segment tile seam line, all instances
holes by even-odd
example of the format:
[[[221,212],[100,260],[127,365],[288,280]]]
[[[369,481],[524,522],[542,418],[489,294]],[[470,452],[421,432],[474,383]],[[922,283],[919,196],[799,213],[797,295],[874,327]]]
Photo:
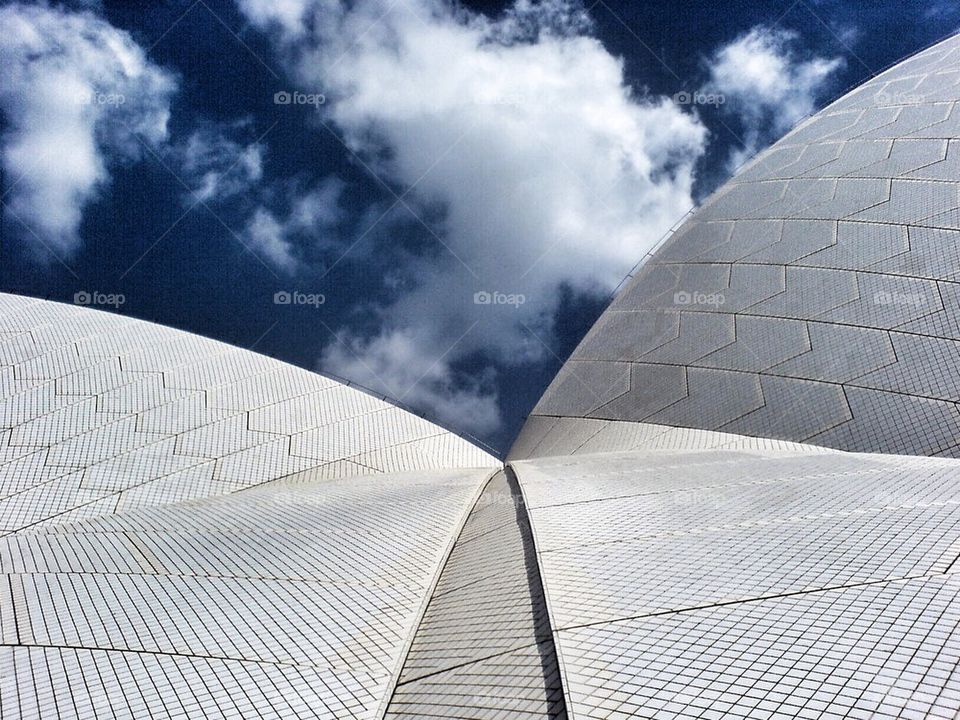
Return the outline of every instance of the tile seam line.
[[[461,439],[502,462],[497,450],[486,445],[483,441],[464,432],[449,428],[436,419],[426,417],[387,395],[335,375],[307,369],[279,359],[223,341],[154,321],[93,308],[79,307],[71,303],[6,292],[0,295],[35,301],[31,304],[49,303],[64,311],[75,310],[78,314],[85,310],[114,318],[117,322],[134,325],[141,323],[163,330],[182,333],[193,339],[219,346],[221,351],[213,353],[207,359],[232,351],[249,354],[255,357],[269,360],[277,364],[278,368],[291,368],[305,372],[321,380],[328,380],[371,397],[393,407],[408,413]],[[73,345],[79,357],[81,355],[77,343],[103,334],[107,331],[100,331],[77,338],[73,338],[57,347],[66,347]],[[165,372],[182,367],[178,366],[172,368],[163,368],[157,371],[161,374],[163,387],[167,388]],[[119,357],[122,365],[123,355],[138,351],[133,351],[124,354],[97,356],[105,358]],[[55,321],[42,323],[41,327],[55,325]],[[31,327],[24,331],[29,334],[36,328]],[[196,361],[192,360],[184,364],[189,365]]]
[[[572,455],[577,454],[580,450],[583,447],[596,438],[609,424],[610,421],[599,427],[582,442],[577,445],[577,447],[569,454]],[[632,376],[628,378],[631,384],[633,383]]]
[[[48,384],[56,385],[59,381],[79,375],[91,368],[117,361],[120,374],[143,375],[157,375],[161,381],[161,388],[172,390],[203,390],[202,388],[182,387],[168,387],[165,383],[164,373],[168,371],[177,371],[190,365],[211,360],[224,353],[219,353],[205,356],[201,358],[182,362],[167,368],[134,370],[124,368],[122,362],[125,357],[148,350],[163,343],[150,341],[147,345],[121,354],[86,354],[78,352],[78,359],[89,360],[91,364],[57,377],[32,376],[26,377],[18,377],[19,380],[36,380],[38,385],[18,391],[15,395],[21,395],[36,387]],[[76,349],[77,344],[107,334],[107,330],[90,335],[82,336],[67,342],[51,347],[40,353],[3,366],[12,369],[16,372],[20,368],[33,362],[55,354],[73,345]],[[97,397],[126,385],[122,385],[99,393],[87,394],[88,397]],[[71,397],[84,394],[80,393],[61,393],[57,391],[55,395],[61,397]],[[133,378],[127,385],[135,383],[138,378]]]
[[[638,360],[576,359],[571,358],[572,363],[620,364],[669,367],[717,373],[732,373],[745,376],[765,377],[796,381],[800,383],[817,384],[845,388],[850,388],[953,405],[960,408],[960,397],[952,399],[908,392],[904,390],[894,390],[874,387],[858,383],[857,380],[876,371],[872,370],[850,381],[815,379],[773,373],[768,370],[757,371],[734,368],[713,367],[673,362]],[[650,424],[664,424],[651,419],[657,414],[689,398],[689,394],[639,420],[625,420],[613,417],[598,417],[594,415],[622,396],[617,397],[583,416],[544,414],[531,412],[531,416],[581,419],[611,422],[628,422]],[[735,435],[740,434],[717,428],[699,428],[675,425],[670,427],[683,427]],[[778,438],[785,441],[800,444],[815,444],[810,442],[819,432],[803,441]],[[960,345],[960,340],[917,335],[921,337],[949,340]],[[894,366],[897,362],[892,362],[876,370],[883,370]],[[894,330],[887,332],[899,332]]]
[[[182,437],[205,430],[218,423],[234,419],[262,409],[261,407],[238,411],[227,410],[230,414],[222,418],[203,423],[187,429],[171,432],[145,430],[140,427],[140,417],[147,413],[171,408],[184,399],[180,398],[151,407],[145,411],[125,413],[117,413],[95,410],[95,413],[120,415],[99,425],[88,428],[74,435],[70,435],[48,445],[7,444],[11,447],[34,448],[25,457],[40,452],[47,451],[86,436],[92,436],[108,427],[136,420],[132,432],[145,436],[162,436],[144,444],[112,456],[101,462],[96,462],[78,469],[86,470],[114,459],[127,456],[173,440],[178,441],[171,456],[196,459],[198,465],[207,462],[216,461],[248,451],[253,448],[267,445],[285,437],[291,440],[301,434],[323,429],[359,418],[366,418],[391,408],[382,408],[307,428],[298,432],[289,434],[247,429],[249,433],[263,433],[272,436],[247,447],[214,456],[205,456],[178,452],[177,445]],[[64,407],[31,419],[26,422],[34,422],[62,411]],[[65,407],[71,407],[82,402],[100,398],[100,395],[94,395]],[[0,469],[17,461],[17,459],[0,464]],[[288,454],[292,457],[311,459],[307,456]],[[29,490],[29,489],[4,497],[10,497]],[[16,429],[26,423],[6,429]],[[207,408],[214,410],[219,408]]]
[[[919,275],[901,271],[884,270],[873,267],[910,253],[914,248],[909,247],[902,251],[871,263],[862,268],[846,267],[801,262],[822,251],[818,249],[794,261],[783,263],[750,259],[750,254],[743,258],[710,260],[706,258],[676,259],[659,260],[649,266],[668,268],[701,266],[758,267],[769,267],[786,269],[797,268],[828,272],[857,274],[898,278],[931,284],[941,284],[956,285],[960,284],[960,279],[954,279]],[[901,223],[892,222],[886,223],[863,221],[858,224],[898,228],[914,228],[930,230],[938,230],[950,233],[960,233],[959,229],[905,222]],[[856,223],[845,219],[811,219],[803,218],[798,221]],[[826,250],[842,247],[840,243],[834,243],[821,249]],[[693,309],[678,309],[677,312],[711,312]],[[775,222],[781,220],[777,218],[762,218],[759,222]],[[736,311],[728,314],[742,314],[752,306],[746,306],[743,311]],[[765,302],[776,296],[770,296],[755,304]],[[629,309],[613,308],[622,312],[631,312]],[[948,211],[960,210],[959,206]],[[641,308],[632,312],[647,310]],[[655,312],[660,308],[650,308]],[[746,221],[754,220],[749,217]],[[760,252],[768,248],[761,248]]]
[[[20,534],[45,524],[56,525],[70,525],[98,518],[117,514],[116,508],[111,512],[74,520],[50,522],[54,519],[105,500],[112,498],[119,500],[125,492],[148,485],[153,482],[165,479],[178,473],[196,469],[212,463],[210,482],[221,482],[225,485],[233,484],[229,481],[222,480],[212,477],[216,472],[219,458],[205,458],[194,464],[180,470],[176,470],[158,477],[145,480],[110,493],[32,522],[14,529],[11,534]],[[81,482],[86,476],[86,472],[98,464],[93,464],[72,470],[57,478],[40,483],[17,494],[29,492],[36,488],[67,477],[72,474],[80,472],[84,474]],[[201,498],[186,499],[167,505],[178,505],[195,502],[209,498],[220,497],[236,494],[239,490],[229,490],[219,495],[212,495]],[[161,506],[146,506],[131,509],[144,509],[148,507],[165,507]]]
[[[527,520],[537,566],[541,591],[543,595],[557,666],[558,674],[562,692],[567,720],[576,720],[576,715],[569,686],[566,664],[560,640],[559,631],[553,604],[545,578],[543,562],[537,530],[528,505],[528,501],[520,475],[513,463],[506,463],[505,470],[515,482],[523,503],[523,511]]]
[[[12,577],[80,576],[87,577],[91,576],[108,579],[112,577],[141,577],[183,579],[195,580],[230,581],[234,580],[255,582],[307,584],[333,589],[342,588],[368,588],[372,589],[393,588],[407,589],[415,591],[421,588],[411,583],[397,582],[370,583],[330,580],[304,577],[286,576],[225,574],[183,573],[157,571],[153,572],[61,570],[43,570],[39,571],[12,571],[3,573],[12,584]]]
[[[178,446],[171,454],[178,457],[197,458],[204,460],[216,460],[273,442],[284,437],[291,439],[305,433],[324,429],[357,419],[366,418],[395,409],[390,405],[305,428],[292,433],[253,429],[249,428],[249,415],[271,406],[265,406],[241,410],[223,409],[229,414],[224,417],[202,423],[193,427],[171,432],[160,430],[152,430],[140,428],[140,420],[142,415],[172,408],[185,398],[178,398],[149,408],[143,411],[125,413],[97,410],[93,412],[108,415],[119,415],[101,424],[66,437],[48,446],[40,446],[8,443],[12,447],[35,447],[35,452],[56,447],[77,439],[100,432],[105,428],[120,423],[135,420],[133,432],[146,436],[156,435],[163,436],[140,447],[150,447],[165,441],[176,440],[178,445],[183,437],[242,416],[248,416],[245,431],[252,434],[259,433],[272,436],[245,448],[213,457],[180,452]],[[60,408],[31,419],[26,422],[33,422],[60,412],[65,408]],[[94,395],[64,407],[69,407],[94,399],[99,400],[100,395]],[[186,389],[192,392],[205,394],[206,390]],[[445,435],[450,433],[439,428],[437,435]],[[289,398],[295,400],[304,398],[309,394]],[[208,410],[215,411],[220,409],[207,406]],[[291,454],[291,457],[313,458]],[[16,429],[25,423],[7,429]],[[141,449],[136,447],[129,452]],[[285,400],[273,404],[282,404]]]
[[[765,247],[738,258],[712,260],[696,256],[687,259],[683,258],[659,260],[648,266],[653,267],[675,267],[691,265],[745,265],[790,268],[796,268],[881,275],[899,278],[956,284],[960,283],[960,279],[942,278],[912,274],[906,271],[878,269],[876,266],[907,255],[915,248],[909,247],[905,250],[873,262],[862,268],[839,267],[832,265],[817,265],[806,260],[823,251],[838,247],[839,243],[835,241],[826,247],[812,250],[799,258],[781,263],[750,258],[773,247],[783,241],[780,240]],[[895,222],[863,221],[845,218],[762,218],[757,222],[826,222],[867,225],[897,228],[913,228],[954,233],[960,232],[957,228],[926,225],[914,222]],[[734,223],[738,220],[702,221],[701,226],[716,223]]]
[[[324,482],[331,480],[335,481],[340,478],[319,478],[303,481],[297,481],[292,479],[301,474],[313,472],[321,469],[326,466],[344,462],[348,462],[370,472],[361,475],[368,475],[388,474],[393,471],[380,469],[358,462],[354,458],[359,456],[351,456],[323,462],[295,472],[276,478],[267,480],[236,490],[233,494],[237,494],[255,490],[265,490],[267,486],[286,482],[292,485]],[[290,457],[296,457],[304,459],[310,459],[303,456],[290,455]],[[387,446],[381,449],[390,449],[397,446]],[[404,472],[402,469],[395,472]]]
[[[532,453],[537,451],[546,440],[550,433],[557,425],[560,419],[559,415],[555,417],[554,421],[547,430],[540,438],[530,452]],[[525,422],[532,414],[532,410],[525,419]],[[558,375],[561,368],[562,370],[562,365],[558,371]],[[554,375],[554,380],[557,378]]]
[[[952,573],[954,567],[960,559],[960,553],[957,553],[951,561],[944,570],[942,574],[947,575]],[[950,550],[949,546],[945,551],[945,552]]]
[[[346,673],[363,675],[373,678],[379,677],[368,669],[360,669],[344,666],[306,664],[293,661],[267,660],[260,658],[245,658],[211,654],[111,647],[101,647],[93,645],[81,645],[53,643],[17,643],[1,642],[0,648],[49,649],[112,653],[122,653],[202,660],[215,660],[226,662],[247,663],[270,667],[289,667],[321,673],[328,672],[338,674]]]
[[[477,657],[455,664],[446,666],[412,678],[398,684],[397,688],[418,683],[426,679],[435,677],[449,672],[467,667],[493,659],[510,655],[518,651],[530,648],[536,648],[547,642],[553,642],[552,634],[543,636],[533,642],[525,642],[514,644],[503,650],[487,655]]]
[[[814,175],[799,175],[770,176],[753,179],[739,179],[736,175],[732,178],[734,186],[770,183],[790,182],[796,180],[824,181],[831,180],[889,180],[901,182],[933,183],[945,185],[956,185],[956,180],[935,178],[882,175],[854,175],[850,174]],[[843,143],[857,143],[868,144],[873,141],[884,142],[903,140],[941,142],[947,142],[958,139],[950,136],[934,137],[905,137],[892,135],[887,137],[863,139],[852,138],[844,141],[836,140],[814,140],[810,142],[778,146],[778,150],[790,147],[821,147],[825,145]],[[933,165],[946,162],[948,158],[944,158],[905,172],[910,173],[917,172]],[[888,162],[890,158],[885,158],[873,164]],[[820,169],[822,165],[803,172],[811,172]],[[781,168],[773,172],[783,172]],[[781,218],[788,220],[797,218]],[[834,162],[838,158],[827,162]],[[748,220],[755,218],[742,218]]]
[[[563,627],[558,633],[585,628],[609,625],[672,615],[677,615],[711,609],[740,605],[833,592],[839,592],[859,588],[897,583],[904,583],[923,580],[927,581],[938,578],[948,578],[955,574],[947,571],[865,581],[844,585],[840,585],[744,598],[670,610],[665,610]]]
[[[290,452],[290,446],[295,438],[302,434],[323,429],[340,424],[345,421],[341,420],[308,428],[292,434],[247,430],[252,433],[261,432],[273,436],[246,447],[217,456],[205,456],[180,453],[176,449],[169,455],[173,457],[195,459],[194,464],[144,482],[151,482],[185,470],[192,469],[208,463],[215,463],[214,471],[224,459],[242,454],[256,448],[262,448],[283,438],[288,440],[288,457],[306,460],[318,460],[317,458]],[[146,449],[154,448],[172,440],[178,441],[182,437],[205,429],[221,421],[213,421],[171,434],[152,431],[144,431],[135,426],[133,432],[145,435],[163,435],[159,438],[88,466],[67,471],[62,475],[45,481],[0,499],[4,500],[33,490],[41,485],[53,482],[74,472],[85,471],[122,457],[132,456]],[[375,452],[386,450],[436,438],[447,438],[451,433],[431,424],[438,432],[409,440],[396,444],[361,452],[350,456],[323,461],[304,469],[276,478],[272,478],[232,492],[241,492],[286,479],[299,473],[317,469],[326,465],[347,460],[369,470],[374,474],[391,471],[377,468],[361,463],[353,459]],[[140,413],[132,413],[111,420],[104,424],[66,438],[59,442],[45,447],[37,446],[23,457],[50,450],[85,435],[92,435],[109,426],[139,418]],[[370,418],[395,408],[389,406],[347,418],[348,421],[360,418]],[[220,420],[232,419],[244,414],[249,415],[249,411],[240,411]],[[13,460],[0,465],[0,469],[17,461]],[[178,402],[177,401],[150,409],[155,410]],[[130,488],[137,487],[145,483],[139,483]],[[57,466],[67,468],[70,466]]]
[[[444,570],[448,563],[453,550],[470,516],[477,505],[485,489],[499,473],[504,472],[503,466],[487,472],[484,478],[477,486],[466,506],[456,527],[452,527],[444,553],[434,567],[433,576],[424,590],[416,615],[411,619],[403,645],[400,649],[393,668],[381,695],[380,700],[371,717],[380,720],[384,719],[400,683],[400,678],[407,661],[415,638],[420,628]]]
[[[371,467],[351,459],[353,458],[362,457],[394,448],[397,448],[416,443],[437,438],[445,438],[451,436],[451,432],[440,429],[437,433],[422,436],[400,442],[394,444],[368,450],[364,450],[356,454],[348,456],[342,459],[350,460],[365,467]],[[309,456],[296,454],[290,452],[291,457],[307,459],[307,460],[314,459]],[[292,442],[295,435],[287,436]],[[378,472],[387,472],[387,471],[371,468]],[[371,414],[363,417],[369,417],[376,413]],[[323,462],[337,462],[337,460]],[[493,456],[489,456],[498,462]],[[292,476],[298,473],[291,473]]]
[[[511,522],[504,522],[498,524],[491,528],[466,539],[458,538],[458,545],[464,545],[486,538],[505,527],[509,527]]]
[[[260,443],[216,457],[205,457],[189,455],[171,455],[177,457],[197,459],[195,463],[184,468],[172,471],[163,475],[145,480],[56,514],[46,517],[24,526],[16,528],[13,532],[15,534],[23,532],[73,511],[113,497],[119,498],[128,491],[143,487],[155,481],[162,480],[182,472],[201,468],[212,463],[211,475],[215,475],[220,464],[224,459],[240,455],[253,449],[277,442],[278,438],[272,438]],[[371,471],[369,475],[374,475],[394,472],[364,465],[353,459],[366,454],[362,452],[356,455],[323,462],[293,473],[270,479],[242,488],[229,489],[222,494],[183,500],[171,504],[176,505],[201,501],[209,498],[238,494],[256,489],[261,490],[274,483],[286,480],[302,472],[307,472],[344,461],[351,462]],[[42,482],[6,497],[0,499],[5,500],[32,491],[41,486],[55,482],[78,472],[84,473],[81,483],[86,479],[86,471],[120,457],[132,456],[141,450],[161,444],[179,436],[168,436],[136,448],[98,463],[70,470],[62,475]],[[386,450],[412,443],[437,437],[445,437],[449,434],[445,431],[438,434],[427,436],[395,445],[386,446],[378,450]],[[227,484],[234,484],[230,481],[211,476],[211,482]],[[289,457],[309,460],[312,458],[290,454]],[[38,452],[49,451],[53,446],[33,451]],[[101,517],[117,513],[113,512],[93,517]],[[92,517],[69,522],[82,522]],[[53,524],[60,525],[65,524],[62,520]],[[294,436],[285,436],[291,441]],[[371,415],[382,411],[374,411]]]
[[[703,537],[713,534],[720,534],[760,527],[762,528],[795,525],[829,519],[855,517],[870,515],[875,516],[887,512],[919,510],[927,509],[921,505],[912,507],[884,508],[851,511],[841,514],[834,514],[781,518],[769,521],[750,521],[731,525],[707,526],[699,527],[689,531],[669,531],[646,535],[632,536],[623,540],[598,541],[595,545],[565,545],[544,550],[543,554],[576,554],[582,551],[587,552],[593,549],[602,549],[612,545],[641,543],[661,540],[666,541],[676,539]],[[936,510],[945,506],[937,505]]]
[[[11,601],[11,605],[10,610],[12,618],[13,629],[17,645],[21,645],[22,639],[20,628],[20,621],[17,616],[16,599],[17,595],[14,590],[14,581],[13,574],[7,574],[7,583]]]
[[[143,529],[132,530],[126,527],[103,529],[96,529],[86,526],[79,528],[73,525],[62,524],[52,526],[60,529],[31,534],[29,538],[41,535],[50,536],[120,534],[135,532],[139,535],[190,536],[248,535],[255,534],[268,537],[275,535],[310,535],[322,536],[343,534],[341,530],[325,530],[286,528],[255,528],[251,526],[240,526],[224,529],[196,526],[181,528],[161,526],[153,526]],[[137,508],[136,512],[158,508],[169,509],[192,503],[202,503],[228,497],[226,496],[207,497],[143,509]],[[360,536],[376,536],[378,531],[351,529],[351,533]],[[464,470],[468,472],[472,470],[481,471],[489,468],[469,468]],[[335,480],[319,482],[340,482]],[[382,473],[387,476],[393,473]]]
[[[938,509],[957,505],[960,501],[953,500],[934,503],[923,503],[886,507],[877,507],[859,508],[852,510],[826,513],[775,518],[771,520],[751,520],[725,525],[708,525],[696,527],[691,530],[675,530],[655,532],[651,534],[633,535],[621,539],[605,540],[598,540],[592,545],[574,544],[552,547],[542,551],[544,553],[568,553],[614,545],[681,537],[688,537],[739,530],[746,530],[758,527],[780,526],[836,518],[847,518],[893,512],[904,512],[932,508]]]
[[[781,482],[815,479],[825,479],[835,477],[846,477],[851,474],[857,476],[885,471],[889,471],[889,467],[881,467],[852,471],[826,472],[800,476],[794,476],[790,475],[763,480],[751,480],[695,486],[610,495],[610,496],[567,501],[532,506],[532,510],[542,510],[550,508],[564,507],[630,499],[641,497],[656,496],[667,494],[721,489],[772,485]],[[675,469],[668,466],[663,470]]]

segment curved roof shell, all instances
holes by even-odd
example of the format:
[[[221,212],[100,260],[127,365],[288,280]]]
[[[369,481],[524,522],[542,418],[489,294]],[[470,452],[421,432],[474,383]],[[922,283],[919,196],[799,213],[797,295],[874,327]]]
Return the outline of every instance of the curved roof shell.
[[[640,266],[572,355],[536,407],[517,447],[535,445],[549,418],[588,418],[682,427],[811,443],[845,450],[943,456],[960,455],[960,161],[960,38],[954,37],[886,71],[808,119],[743,168],[700,207]]]
[[[255,353],[181,331],[96,310],[12,295],[0,295],[0,534],[138,508],[236,492],[308,469],[319,479],[433,468],[494,467],[499,461],[471,443],[423,419],[364,392],[331,379]]]

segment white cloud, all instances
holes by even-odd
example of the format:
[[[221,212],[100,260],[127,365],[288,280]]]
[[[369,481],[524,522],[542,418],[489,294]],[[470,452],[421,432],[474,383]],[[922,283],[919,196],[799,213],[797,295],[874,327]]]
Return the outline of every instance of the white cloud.
[[[305,267],[305,261],[318,253],[310,251],[330,246],[340,239],[338,226],[346,217],[339,203],[345,185],[339,180],[332,177],[306,188],[294,179],[284,179],[263,183],[266,147],[258,141],[245,143],[236,138],[250,132],[251,122],[244,120],[233,124],[213,124],[195,131],[184,141],[170,148],[169,155],[172,164],[179,168],[178,174],[187,186],[181,201],[188,207],[201,202],[208,205],[233,204],[232,212],[243,219],[242,241],[273,268],[289,275],[295,274]]]
[[[257,206],[247,224],[244,235],[254,251],[279,270],[291,275],[302,269],[304,262],[299,256],[310,249],[333,244],[329,237],[336,234],[338,226],[344,219],[344,213],[340,205],[343,185],[339,180],[331,178],[310,189],[287,188],[284,192],[287,200],[287,207],[284,213],[275,212],[263,204]]]
[[[303,193],[294,195],[287,224],[291,230],[310,231],[324,230],[334,227],[344,219],[344,213],[340,205],[340,199],[344,189],[343,183],[331,178],[321,183],[317,186]]]
[[[280,270],[292,274],[297,270],[299,263],[294,254],[293,245],[287,237],[284,227],[270,211],[258,207],[245,230],[245,235],[249,240],[254,250]]]
[[[439,413],[446,397],[462,412],[466,397],[475,400],[474,427],[486,424],[493,397],[488,386],[473,386],[454,369],[459,361],[479,355],[506,364],[542,359],[550,354],[530,331],[549,341],[561,283],[608,291],[691,204],[692,167],[703,151],[705,132],[698,120],[663,97],[636,96],[624,83],[622,62],[583,32],[587,18],[581,6],[554,0],[537,4],[525,0],[497,22],[435,0],[402,0],[395,4],[364,0],[344,5],[334,0],[290,3],[281,14],[247,0],[250,21],[273,32],[303,90],[326,94],[325,116],[371,168],[400,192],[412,187],[402,201],[428,225],[439,241],[402,269],[413,288],[379,310],[381,332],[371,338],[360,333],[346,343],[366,361],[360,364],[341,344],[330,346],[322,361],[338,373],[391,392],[381,378],[409,377],[408,367],[432,366],[438,375],[423,400]],[[474,294],[480,290],[525,295],[523,305],[475,305]]]
[[[794,50],[799,36],[794,32],[758,26],[718,50],[710,61],[709,91],[724,95],[726,100],[723,107],[728,112],[739,114],[745,123],[745,147],[736,152],[731,159],[732,170],[752,155],[763,145],[778,138],[800,120],[816,110],[818,101],[833,74],[843,66],[843,59],[815,57],[801,60]]]
[[[429,408],[433,416],[461,429],[467,421],[472,432],[482,435],[497,430],[500,422],[499,409],[489,373],[477,378],[458,377],[441,357],[431,357],[422,345],[435,341],[429,334],[423,336],[423,327],[388,330],[367,341],[347,333],[341,336],[330,356],[337,360],[333,364],[339,375],[352,379],[402,402],[421,408]]]
[[[197,130],[188,138],[182,149],[181,167],[186,177],[190,178],[194,186],[186,201],[192,203],[198,201],[222,201],[244,192],[260,181],[263,175],[263,158],[265,149],[262,144],[255,142],[243,145],[227,137],[220,130]]]
[[[285,39],[302,37],[306,31],[304,24],[305,15],[310,3],[306,0],[237,0],[240,9],[253,24],[261,27],[276,26],[282,29]]]
[[[88,12],[75,12],[16,3],[0,7],[0,106],[7,124],[2,140],[2,159],[7,175],[8,197],[5,201],[11,213],[32,230],[24,235],[59,253],[68,253],[77,247],[83,208],[108,180],[110,162],[139,158],[142,152],[141,141],[155,145],[166,138],[170,97],[176,85],[172,76],[152,64],[129,35]]]

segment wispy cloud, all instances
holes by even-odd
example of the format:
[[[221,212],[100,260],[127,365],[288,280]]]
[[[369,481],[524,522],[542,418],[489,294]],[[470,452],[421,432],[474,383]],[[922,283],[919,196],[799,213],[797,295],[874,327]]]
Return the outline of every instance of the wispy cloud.
[[[230,138],[224,130],[219,128],[206,128],[193,132],[180,149],[178,164],[184,175],[193,186],[185,201],[191,203],[200,200],[207,202],[221,202],[247,191],[262,179],[265,145],[255,141],[244,144]]]
[[[841,58],[805,57],[800,54],[798,33],[758,26],[719,49],[709,61],[710,77],[705,90],[724,97],[723,111],[740,117],[742,123],[745,146],[734,152],[730,160],[731,171],[765,145],[781,136],[801,119],[815,111],[832,77],[845,64]]]
[[[244,234],[253,250],[279,270],[291,275],[303,270],[318,253],[329,246],[336,246],[342,241],[343,225],[348,219],[340,203],[345,186],[337,178],[331,177],[304,189],[294,182],[278,181],[254,194],[257,203],[246,223]],[[322,273],[322,266],[313,269]]]

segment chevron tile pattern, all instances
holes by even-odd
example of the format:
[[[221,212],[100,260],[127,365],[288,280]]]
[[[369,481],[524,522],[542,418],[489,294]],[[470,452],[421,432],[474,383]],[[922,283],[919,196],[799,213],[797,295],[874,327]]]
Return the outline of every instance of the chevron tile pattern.
[[[132,509],[230,493],[307,470],[314,479],[444,467],[494,467],[496,460],[472,444],[389,403],[325,377],[244,350],[176,330],[97,311],[11,295],[0,295],[0,535]]]
[[[954,37],[890,69],[804,122],[745,167],[696,211],[638,270],[570,358],[533,412],[533,417],[573,417],[651,423],[810,443],[851,451],[960,456],[960,392],[956,370],[960,354],[960,134],[960,38]]]

